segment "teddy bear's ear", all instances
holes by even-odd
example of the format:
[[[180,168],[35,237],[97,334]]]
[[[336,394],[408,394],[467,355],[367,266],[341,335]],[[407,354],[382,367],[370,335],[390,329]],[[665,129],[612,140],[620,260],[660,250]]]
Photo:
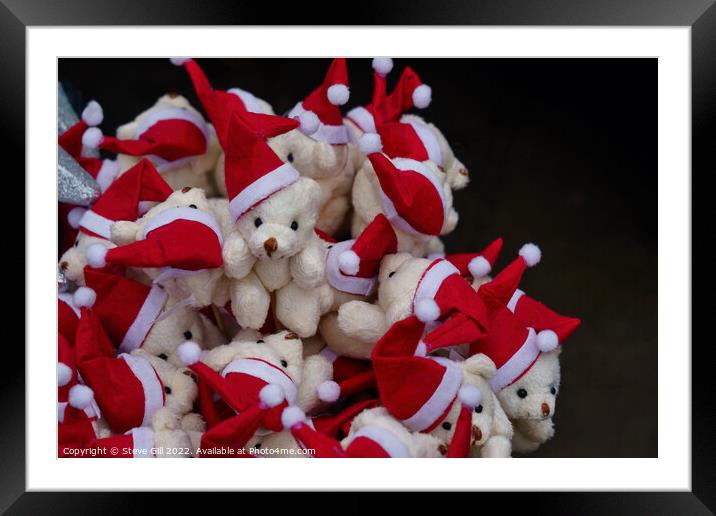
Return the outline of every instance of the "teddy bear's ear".
[[[387,255],[381,260],[379,278],[382,283],[387,278],[389,274],[393,272],[400,267],[403,263],[412,258],[411,253],[399,253],[395,254]]]
[[[464,361],[464,369],[469,373],[477,375],[487,379],[494,377],[496,370],[495,364],[490,358],[483,354],[479,353],[470,357]]]

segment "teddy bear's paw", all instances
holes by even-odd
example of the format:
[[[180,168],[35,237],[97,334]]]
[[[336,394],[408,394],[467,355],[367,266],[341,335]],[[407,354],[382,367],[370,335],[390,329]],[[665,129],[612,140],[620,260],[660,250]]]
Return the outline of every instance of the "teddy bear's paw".
[[[137,223],[132,221],[117,221],[110,226],[111,241],[117,245],[126,245],[136,241],[139,227]]]
[[[167,407],[163,407],[156,411],[152,419],[152,426],[155,431],[168,430],[174,430],[179,428],[180,422],[180,418],[179,414]]]
[[[384,334],[386,329],[385,314],[379,306],[361,301],[351,301],[344,304],[339,308],[337,321],[340,330],[348,336],[359,340],[366,343],[374,344]]]
[[[197,432],[202,432],[206,431],[206,424],[199,413],[189,413],[182,417],[180,425],[181,429],[188,432],[192,431]]]
[[[512,449],[512,445],[510,440],[504,436],[498,435],[499,436],[494,436],[487,440],[482,446],[480,452],[480,457],[485,458],[502,458],[511,457]]]
[[[270,296],[258,279],[255,275],[251,274],[241,280],[234,280],[231,288],[232,310],[240,327],[255,329],[260,329],[263,325],[267,317],[270,303]]]
[[[187,433],[182,430],[165,430],[155,431],[155,442],[157,457],[162,458],[188,458],[192,456],[192,442]]]
[[[283,325],[303,338],[315,335],[320,318],[320,292],[315,289],[305,289],[298,286],[295,282],[291,282],[276,293],[276,316]]]
[[[515,430],[511,442],[512,450],[518,453],[529,453],[533,452],[538,449],[541,443],[530,438],[521,432],[522,431]]]
[[[237,231],[231,233],[225,241],[222,250],[222,255],[224,263],[224,271],[227,276],[237,279],[241,279],[247,276],[251,271],[256,260],[245,240]]]

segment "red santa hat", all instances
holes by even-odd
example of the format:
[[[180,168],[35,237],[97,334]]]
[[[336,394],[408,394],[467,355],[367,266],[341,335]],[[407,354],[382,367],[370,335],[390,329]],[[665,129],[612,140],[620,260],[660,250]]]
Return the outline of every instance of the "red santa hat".
[[[281,421],[284,428],[289,429],[296,442],[303,448],[313,450],[312,456],[318,458],[341,458],[348,457],[337,440],[321,433],[316,430],[307,419],[305,414],[298,406],[289,406],[283,410],[281,417]]]
[[[375,290],[380,262],[385,255],[397,253],[397,238],[391,224],[383,214],[378,214],[364,229],[357,239],[344,241],[333,245],[329,250],[326,260],[326,277],[330,285],[340,291],[364,296],[370,294]]]
[[[75,346],[76,359],[79,372],[86,385],[76,385],[69,391],[69,405],[82,410],[93,402],[96,402],[103,417],[115,432],[123,432],[138,426],[149,426],[155,412],[165,404],[165,390],[160,378],[151,364],[144,358],[122,353],[115,358],[115,350],[105,332],[97,315],[91,308],[94,302],[91,289],[85,288],[76,303],[81,307],[82,314],[77,331]]]
[[[472,437],[472,414],[475,407],[479,405],[482,399],[482,394],[476,386],[468,384],[460,388],[459,395],[460,405],[460,411],[451,442],[447,454],[447,458],[469,458],[470,452]]]
[[[64,336],[70,343],[74,342],[75,335],[77,326],[79,321],[80,313],[79,309],[73,304],[73,294],[66,292],[58,294],[58,332]]]
[[[434,173],[422,163],[411,159],[400,158],[390,159],[382,154],[375,153],[368,155],[379,181],[381,189],[380,193],[384,212],[389,221],[397,228],[410,234],[437,236],[441,231],[447,217],[448,205],[442,185]]]
[[[162,310],[168,297],[164,289],[158,285],[148,286],[122,276],[93,270],[88,267],[85,271],[85,278],[86,286],[96,292],[97,298],[93,310],[101,320],[103,327],[113,343],[121,352],[128,353],[142,345]]]
[[[348,434],[354,418],[360,413],[365,410],[379,406],[379,401],[376,399],[365,399],[350,404],[345,407],[335,414],[323,414],[312,418],[313,427],[322,434],[333,438],[339,438]]]
[[[347,113],[346,118],[350,120],[364,132],[369,133],[374,133],[377,131],[376,126],[376,114],[381,115],[379,110],[385,101],[387,93],[386,88],[386,77],[393,68],[393,62],[391,58],[375,58],[372,60],[373,76],[373,92],[371,102],[364,106],[359,106],[352,109]]]
[[[238,450],[244,447],[251,437],[265,425],[265,421],[271,410],[276,408],[284,402],[284,395],[282,390],[278,385],[268,384],[259,391],[259,401],[245,410],[217,424],[203,434],[201,440],[201,450],[208,450],[214,448],[229,448],[233,451],[225,455],[230,456],[240,455]]]
[[[394,324],[376,344],[372,353],[372,360],[381,402],[389,412],[412,431],[430,432],[446,417],[456,398],[462,382],[462,372],[459,366],[450,360],[440,357],[414,356],[426,327],[416,317],[409,317]]]
[[[97,126],[103,122],[103,109],[96,101],[90,101],[84,109],[80,120],[58,137],[58,144],[80,164],[98,183],[102,192],[108,188],[119,172],[119,165],[115,160],[105,159],[89,156],[84,156],[82,138],[84,133],[88,128]]]
[[[75,361],[74,352],[69,342],[62,334],[58,334],[58,361],[57,370],[58,402],[66,402],[68,399],[69,391],[78,381]]]
[[[297,387],[289,375],[281,368],[264,360],[257,358],[243,358],[234,360],[227,365],[220,374],[200,361],[201,350],[197,344],[192,342],[186,342],[177,349],[178,355],[183,364],[190,368],[198,375],[200,382],[204,382],[226,402],[235,412],[240,413],[264,401],[266,405],[270,407],[262,417],[262,424],[268,429],[275,431],[282,430],[280,419],[281,412],[286,405],[295,403],[297,395]],[[261,396],[262,389],[268,385],[275,385],[279,387],[285,401],[276,403],[268,399],[262,401]],[[275,390],[266,392],[267,395]]]
[[[98,127],[89,127],[82,136],[82,143],[89,148],[100,148],[110,152],[136,156],[146,156],[154,163],[160,173],[183,165],[189,160],[206,152],[210,135],[208,127],[202,117],[196,112],[176,107],[163,107],[148,114],[139,122],[133,139],[122,139],[104,135]]]
[[[300,174],[291,164],[283,162],[268,145],[265,140],[266,136],[258,133],[246,124],[238,114],[235,112],[230,122],[230,137],[225,150],[225,181],[229,202],[229,209],[234,221],[238,220],[242,215],[267,198],[298,180]],[[270,134],[275,135],[290,130],[296,126],[296,122],[282,117],[271,117],[272,127]]]
[[[94,244],[87,249],[87,263],[94,268],[103,268],[108,263],[119,265],[144,268],[165,268],[162,277],[178,277],[192,274],[202,270],[216,268],[223,266],[222,250],[223,240],[221,229],[218,222],[210,212],[188,207],[169,208],[158,214],[147,222],[138,240],[130,244],[109,249],[101,244]]]
[[[302,131],[314,139],[323,142],[336,145],[350,143],[350,134],[343,122],[343,118],[339,107],[349,101],[348,74],[346,60],[342,58],[336,58],[332,62],[325,76],[323,83],[306,97],[303,101],[298,102],[288,114],[288,118],[298,118],[301,122]]]
[[[467,316],[480,325],[484,325],[486,318],[486,310],[484,303],[471,286],[461,275],[459,270],[449,261],[445,259],[437,259],[430,263],[419,280],[413,298],[413,311],[419,320],[426,322],[431,322],[439,320],[457,312]]]
[[[68,418],[63,421],[58,421],[58,457],[81,457],[86,456],[81,453],[97,436],[91,419],[87,418],[81,419],[72,419]]]
[[[479,253],[461,253],[448,255],[444,257],[457,268],[463,276],[471,276],[476,279],[482,278],[491,272],[500,254],[503,244],[502,238],[498,238]]]
[[[149,428],[143,427],[129,429],[126,433],[103,438],[94,439],[87,445],[88,453],[81,455],[81,457],[114,458],[155,458],[155,433]]]
[[[366,133],[361,136],[359,143],[359,150],[365,154],[381,152],[392,158],[409,158],[420,162],[431,161],[442,168],[443,162],[442,151],[439,142],[427,125],[413,121],[401,122],[396,121],[380,123],[377,127],[377,133]]]
[[[85,211],[79,221],[79,228],[83,233],[109,240],[111,236],[111,227],[114,222],[122,220],[134,221],[139,217],[140,203],[144,201],[153,202],[162,202],[172,193],[172,189],[159,174],[149,160],[143,159],[114,182],[100,197],[90,210]]]

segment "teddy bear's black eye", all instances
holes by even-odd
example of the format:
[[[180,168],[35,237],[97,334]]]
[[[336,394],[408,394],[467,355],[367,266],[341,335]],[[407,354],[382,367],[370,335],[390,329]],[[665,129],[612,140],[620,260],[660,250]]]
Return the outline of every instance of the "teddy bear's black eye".
[[[333,248],[333,245],[329,245],[328,248],[329,250]]]
[[[257,340],[256,343],[259,344],[263,344],[265,341],[261,339],[259,340]]]
[[[527,392],[524,388],[520,388],[517,392],[517,394],[520,398],[524,398],[527,397]]]
[[[257,217],[254,222],[255,227],[260,227],[263,223],[262,219],[258,217]]]
[[[281,362],[280,362],[283,367],[287,367],[288,365],[287,361],[285,360],[281,360]]]
[[[292,163],[294,160],[293,154],[291,153],[290,152],[287,156],[287,158],[288,162]]]
[[[190,204],[189,207],[194,209],[198,209],[196,205],[192,204]]]
[[[483,406],[480,404],[474,408],[474,411],[477,413],[481,413],[483,410]]]
[[[164,389],[166,394],[171,394],[172,392],[171,388],[169,386],[165,386]]]
[[[449,422],[445,422],[442,424],[442,428],[449,431],[452,428],[452,424]]]
[[[388,274],[388,278],[390,278],[394,275],[396,271],[393,271]]]
[[[292,230],[296,231],[298,229],[299,225],[297,221],[292,221],[291,225],[290,226]]]
[[[185,331],[183,334],[184,338],[187,340],[193,339],[192,338],[193,335],[191,331]]]
[[[168,357],[167,356],[166,354],[162,353],[158,355],[158,359],[159,358],[166,361]]]
[[[79,243],[79,240],[76,240],[74,243],[74,247],[78,247]]]
[[[556,389],[554,386],[550,388],[550,393],[553,395],[557,394],[556,393]]]

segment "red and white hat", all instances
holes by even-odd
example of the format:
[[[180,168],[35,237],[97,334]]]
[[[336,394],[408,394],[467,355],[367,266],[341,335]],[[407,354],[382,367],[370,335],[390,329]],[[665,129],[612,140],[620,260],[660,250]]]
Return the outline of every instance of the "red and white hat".
[[[537,342],[539,349],[543,352],[551,351],[563,342],[581,325],[581,319],[564,316],[555,312],[543,304],[527,295],[518,287],[525,269],[539,262],[541,255],[539,248],[533,244],[526,244],[520,251],[520,256],[504,269],[491,281],[480,287],[482,291],[481,295],[493,297],[506,306],[509,311],[515,314],[516,318],[527,326],[532,328],[537,332]]]
[[[344,458],[348,456],[337,440],[332,437],[323,434],[315,429],[310,421],[306,417],[305,413],[298,406],[289,406],[282,411],[281,418],[282,426],[290,431],[295,440],[302,448],[312,450],[312,456],[316,458]]]
[[[98,127],[87,128],[82,137],[82,143],[89,148],[100,148],[110,152],[136,156],[145,156],[153,162],[159,172],[163,172],[184,165],[188,160],[206,153],[210,136],[209,129],[203,118],[198,113],[176,107],[164,107],[148,114],[138,125],[133,139],[122,139],[104,135]]]
[[[500,254],[503,244],[502,238],[498,238],[479,253],[463,253],[447,255],[444,257],[457,268],[463,276],[471,276],[476,279],[481,278],[489,274],[494,266]]]
[[[431,262],[419,280],[413,298],[413,311],[419,320],[426,322],[431,322],[443,319],[456,312],[466,315],[484,327],[487,317],[486,309],[484,303],[471,286],[462,276],[457,268],[449,261],[445,259],[438,259]]]
[[[394,324],[376,344],[372,353],[372,360],[381,402],[392,415],[413,431],[429,432],[445,418],[457,396],[462,383],[462,372],[459,365],[450,360],[440,357],[430,357],[414,356],[426,326],[414,317],[409,317]]]
[[[84,156],[82,138],[84,133],[88,128],[97,126],[103,122],[103,111],[100,105],[95,101],[90,101],[84,109],[80,120],[58,137],[58,144],[80,164],[97,182],[103,193],[114,180],[119,171],[119,165],[115,160],[105,159],[89,156]]]
[[[519,320],[507,306],[516,289],[522,274],[526,268],[536,265],[541,260],[541,252],[535,244],[525,244],[520,250],[518,258],[514,261],[493,280],[480,287],[478,294],[484,301],[488,311],[487,336],[475,349],[489,357],[495,364],[497,371],[494,377],[489,380],[492,390],[496,392],[513,383],[531,368],[541,353],[554,349],[556,344],[548,333],[539,338],[535,330]]]
[[[335,414],[322,414],[311,419],[313,426],[316,430],[324,435],[335,438],[339,438],[348,434],[354,418],[363,411],[372,408],[378,407],[380,404],[377,399],[365,399],[349,404]]]
[[[231,448],[235,452],[226,455],[230,456],[239,455],[235,451],[244,447],[251,437],[259,430],[266,425],[266,419],[272,410],[284,403],[284,395],[282,390],[278,385],[268,384],[259,391],[259,401],[245,410],[219,423],[203,433],[201,440],[201,450],[207,450],[213,448]]]
[[[366,133],[361,136],[359,143],[359,149],[365,154],[382,152],[391,158],[407,158],[421,162],[430,160],[442,168],[443,162],[442,150],[437,139],[429,127],[424,124],[411,121],[406,122],[387,122],[379,124],[376,133]]]
[[[158,285],[148,286],[122,276],[93,270],[88,267],[85,271],[85,278],[86,286],[94,290],[97,296],[93,309],[100,319],[104,328],[110,339],[120,352],[128,353],[142,345],[162,310],[168,297],[164,289]]]
[[[123,434],[102,438],[94,439],[87,445],[88,453],[81,455],[81,457],[106,458],[155,458],[155,436],[152,429],[145,427],[138,427],[131,429]]]
[[[122,220],[134,221],[140,216],[140,203],[144,201],[149,202],[162,202],[172,193],[172,189],[159,174],[149,160],[143,159],[115,181],[100,197],[90,210],[85,211],[79,221],[79,228],[83,233],[109,240],[111,236],[111,227],[114,222]]]
[[[268,385],[274,385],[279,387],[285,401],[277,403],[266,403],[272,407],[263,416],[263,425],[270,430],[281,431],[280,416],[281,412],[286,405],[295,403],[297,395],[297,387],[289,375],[282,369],[264,360],[257,358],[243,358],[234,360],[227,365],[220,374],[215,371],[200,361],[201,350],[197,344],[192,342],[186,342],[177,349],[180,360],[197,374],[201,382],[205,383],[225,401],[235,412],[240,413],[262,402],[261,395],[262,389]]]
[[[74,351],[66,338],[60,333],[58,336],[58,358],[57,373],[58,395],[58,401],[67,401],[70,388],[78,382],[75,360]]]
[[[431,90],[429,86],[423,84],[416,72],[410,66],[404,69],[396,86],[390,95],[386,95],[386,84],[385,77],[392,69],[393,64],[390,58],[377,58],[373,60],[374,78],[373,96],[370,105],[355,108],[349,111],[347,117],[366,133],[376,133],[379,125],[388,122],[397,122],[402,114],[414,107],[422,109],[428,106],[431,100]]]
[[[364,296],[372,293],[376,287],[378,273],[381,261],[385,255],[397,253],[397,238],[394,230],[387,218],[382,214],[378,214],[364,229],[357,239],[336,243],[330,248],[326,260],[326,277],[330,285],[340,291]]]
[[[482,394],[476,386],[468,384],[462,386],[458,395],[461,405],[460,411],[451,442],[448,449],[447,458],[469,458],[470,452],[472,437],[472,414],[475,407],[480,404],[482,398]]]
[[[375,387],[375,377],[370,361],[352,358],[338,355],[326,345],[318,353],[324,358],[333,364],[333,380],[322,382],[318,387],[318,396],[322,401],[333,402],[341,398],[362,392]]]
[[[223,238],[219,224],[210,212],[189,207],[178,207],[165,210],[154,217],[146,224],[139,240],[130,244],[109,249],[101,244],[94,244],[87,249],[87,261],[92,268],[103,268],[108,263],[119,265],[144,268],[165,268],[162,277],[178,277],[192,274],[202,270],[221,267],[223,263],[222,252]]]
[[[381,189],[380,193],[385,215],[395,227],[410,234],[437,236],[441,231],[447,217],[448,204],[441,183],[434,173],[423,163],[410,159],[400,158],[390,159],[383,154],[376,153],[368,155],[379,181]]]
[[[308,95],[304,100],[297,103],[287,116],[299,119],[301,123],[301,130],[313,139],[335,145],[346,144],[350,142],[350,134],[343,122],[343,118],[339,107],[349,101],[348,74],[346,60],[342,58],[336,58],[332,62],[321,85]]]
[[[297,122],[281,117],[269,117],[265,119],[271,126],[267,124],[261,134],[244,122],[239,114],[234,113],[229,128],[230,138],[225,150],[225,181],[229,202],[229,209],[234,221],[261,202],[299,179],[299,173],[292,165],[281,160],[265,141],[267,133],[274,135],[286,132],[296,127]]]
[[[79,321],[80,313],[79,309],[73,304],[73,297],[71,293],[66,292],[58,294],[58,333],[62,334],[70,343],[74,342],[77,326]]]
[[[151,364],[144,358],[122,353],[115,358],[115,350],[105,332],[97,315],[90,309],[94,301],[91,295],[92,290],[85,288],[80,295],[85,298],[75,304],[81,305],[82,316],[78,327],[75,345],[76,358],[80,374],[86,386],[76,385],[70,390],[69,401],[73,407],[81,409],[95,401],[99,407],[102,416],[115,432],[123,432],[138,426],[150,426],[154,413],[165,404],[165,390],[160,378]]]

